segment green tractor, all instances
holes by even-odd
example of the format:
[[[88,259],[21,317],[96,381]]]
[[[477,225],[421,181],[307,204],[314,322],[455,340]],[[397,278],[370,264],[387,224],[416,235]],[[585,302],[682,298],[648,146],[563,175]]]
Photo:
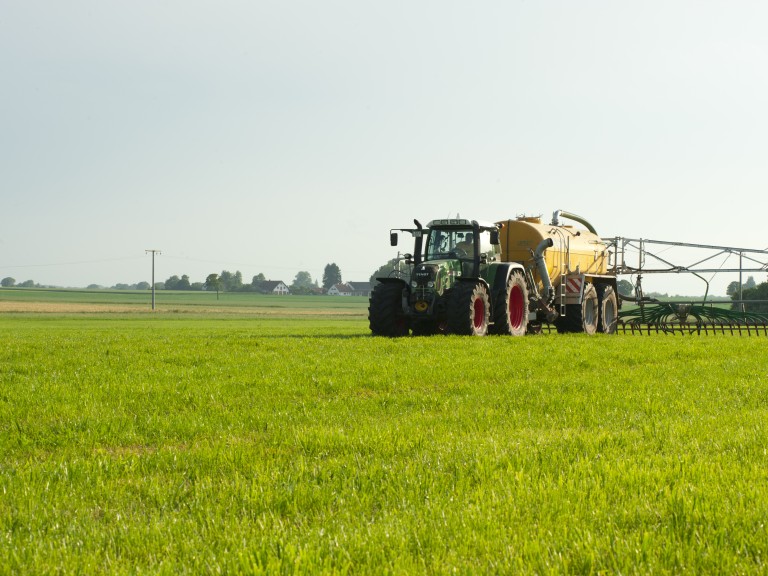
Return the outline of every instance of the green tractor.
[[[518,336],[526,334],[529,318],[529,301],[524,266],[516,262],[502,262],[498,226],[493,223],[462,219],[431,220],[425,228],[416,220],[414,229],[396,229],[390,232],[391,246],[398,246],[398,232],[408,232],[415,238],[414,254],[405,254],[405,261],[412,268],[409,281],[400,278],[388,277],[377,278],[378,282],[371,295],[369,309],[369,326],[373,335],[393,337],[409,335],[456,334],[481,336],[490,333]]]

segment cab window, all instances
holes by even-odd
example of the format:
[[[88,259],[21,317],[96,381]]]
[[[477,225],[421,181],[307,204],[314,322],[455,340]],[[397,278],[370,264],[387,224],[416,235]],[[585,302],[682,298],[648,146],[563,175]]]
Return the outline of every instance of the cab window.
[[[428,238],[426,256],[427,260],[454,258],[456,254],[457,248],[462,249],[470,255],[472,252],[472,230],[450,229],[452,230],[432,229]],[[488,243],[490,246],[490,238],[488,238]]]

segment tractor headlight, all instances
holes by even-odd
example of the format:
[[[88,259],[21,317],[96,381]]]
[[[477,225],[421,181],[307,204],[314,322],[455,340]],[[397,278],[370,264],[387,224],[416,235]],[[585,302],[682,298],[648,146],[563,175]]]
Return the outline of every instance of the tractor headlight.
[[[429,281],[427,284],[428,288],[434,288],[434,283],[433,281]]]
[[[411,285],[413,288],[417,288],[418,284],[416,281],[412,281],[411,284]]]

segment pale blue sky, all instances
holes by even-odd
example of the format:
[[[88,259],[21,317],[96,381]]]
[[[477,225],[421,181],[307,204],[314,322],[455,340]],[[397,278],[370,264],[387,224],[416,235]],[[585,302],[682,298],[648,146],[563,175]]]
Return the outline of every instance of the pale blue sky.
[[[66,286],[149,281],[151,247],[164,251],[157,261],[157,280],[187,273],[194,282],[213,272],[240,270],[247,282],[257,273],[289,283],[300,269],[320,279],[326,263],[337,262],[345,280],[362,280],[395,253],[388,245],[388,229],[447,215],[493,220],[565,209],[589,218],[600,234],[765,248],[768,177],[768,4],[756,1],[481,1],[477,2],[247,1],[0,1],[0,199],[0,276]],[[722,289],[733,277],[715,281]]]

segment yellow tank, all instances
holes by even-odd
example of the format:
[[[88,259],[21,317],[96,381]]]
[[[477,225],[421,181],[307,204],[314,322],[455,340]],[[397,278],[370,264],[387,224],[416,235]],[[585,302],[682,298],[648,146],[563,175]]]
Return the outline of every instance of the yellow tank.
[[[544,253],[545,262],[552,284],[557,285],[562,274],[606,275],[608,267],[608,250],[606,245],[597,234],[588,230],[571,226],[544,224],[538,217],[520,217],[516,219],[497,222],[500,226],[501,260],[507,262],[519,262],[532,272],[540,290],[543,284],[534,259],[534,252],[543,240],[550,238],[553,246],[547,248]],[[563,213],[563,217],[568,217],[568,213]]]

